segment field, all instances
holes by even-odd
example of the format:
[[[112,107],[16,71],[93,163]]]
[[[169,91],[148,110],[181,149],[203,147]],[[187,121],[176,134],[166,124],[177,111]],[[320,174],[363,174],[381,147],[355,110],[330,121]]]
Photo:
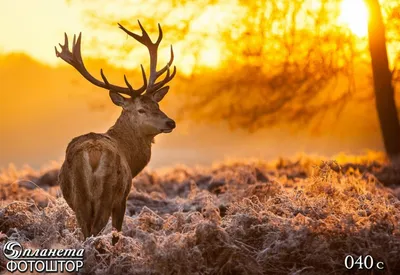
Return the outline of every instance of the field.
[[[208,167],[176,167],[156,171],[145,170],[135,179],[129,199],[123,229],[119,241],[114,247],[111,243],[112,236],[119,233],[113,231],[109,223],[100,236],[88,238],[85,242],[76,224],[74,214],[60,195],[57,183],[58,163],[39,172],[28,168],[18,171],[11,166],[0,174],[0,243],[10,239],[20,241],[25,248],[85,248],[84,274],[341,274],[348,272],[344,264],[345,256],[350,255],[355,257],[371,255],[375,263],[381,261],[384,265],[384,270],[372,269],[374,274],[400,274],[400,186],[400,171],[390,167],[379,154],[361,157],[340,156],[334,161],[305,156],[292,160],[282,159],[272,162],[257,160],[228,161]],[[362,271],[354,268],[352,274],[373,274],[364,267]],[[5,270],[5,260],[1,254],[1,269]]]

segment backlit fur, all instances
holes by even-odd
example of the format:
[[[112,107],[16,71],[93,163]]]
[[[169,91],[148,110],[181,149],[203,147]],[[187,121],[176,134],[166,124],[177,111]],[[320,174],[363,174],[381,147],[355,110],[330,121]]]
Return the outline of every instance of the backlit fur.
[[[69,206],[75,211],[78,223],[85,237],[98,234],[106,225],[110,216],[112,217],[112,226],[120,232],[125,212],[126,201],[131,188],[132,179],[149,163],[151,155],[151,145],[154,137],[163,132],[170,132],[175,126],[169,128],[168,123],[174,122],[160,110],[157,102],[149,96],[143,95],[132,99],[118,98],[118,104],[124,109],[115,124],[105,133],[91,133],[74,138],[67,147],[65,160],[60,170],[59,181],[63,195]]]

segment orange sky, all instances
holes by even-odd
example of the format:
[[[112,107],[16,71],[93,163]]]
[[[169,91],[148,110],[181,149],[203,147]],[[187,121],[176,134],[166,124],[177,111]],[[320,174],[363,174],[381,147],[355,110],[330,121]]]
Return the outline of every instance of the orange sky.
[[[0,3],[0,23],[2,27],[2,35],[0,35],[0,51],[5,52],[13,52],[20,51],[28,54],[41,61],[52,64],[60,64],[61,62],[55,57],[54,50],[54,45],[61,40],[64,32],[73,33],[86,29],[81,22],[80,11],[77,6],[71,6],[67,5],[65,0],[37,0],[33,1],[27,0],[22,0],[10,1],[2,0]]]
[[[2,34],[0,37],[0,53],[21,52],[28,54],[46,64],[55,65],[64,64],[54,55],[54,46],[63,41],[65,32],[72,38],[74,34],[83,33],[82,51],[84,58],[92,56],[98,56],[98,51],[87,46],[96,35],[101,34],[101,38],[111,41],[116,41],[115,44],[124,47],[132,47],[132,41],[126,39],[126,35],[118,29],[116,23],[114,31],[110,32],[104,32],[97,29],[95,34],[90,26],[84,23],[83,14],[85,7],[84,1],[68,5],[66,0],[19,0],[17,1],[0,1],[0,24],[7,27],[2,29]],[[128,68],[138,67],[146,53],[145,49],[139,48],[132,52],[123,60],[118,59],[111,53],[102,53],[111,63]],[[214,41],[204,41],[206,46],[199,52],[200,61],[211,67],[218,65],[219,53],[220,49]],[[194,66],[195,58],[191,54],[183,55],[176,54],[175,60],[175,64],[185,64],[185,67],[181,66],[181,73],[190,72],[190,68]],[[205,16],[200,16],[194,24],[194,31],[197,28],[203,28],[211,17],[217,18],[216,13],[218,9],[205,12]],[[160,62],[166,59],[162,53],[168,53],[169,49],[167,44],[163,44],[160,50]],[[179,53],[181,46],[179,42],[174,45],[175,53]],[[114,9],[121,10],[121,5],[114,5]],[[222,21],[224,17],[219,16]]]

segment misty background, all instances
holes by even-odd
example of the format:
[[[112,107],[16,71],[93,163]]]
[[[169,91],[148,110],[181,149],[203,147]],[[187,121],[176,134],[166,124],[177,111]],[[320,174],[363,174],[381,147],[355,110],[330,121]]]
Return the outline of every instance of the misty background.
[[[112,104],[106,91],[93,86],[81,77],[72,67],[57,60],[53,46],[63,42],[64,29],[71,36],[82,31],[82,53],[88,70],[98,77],[100,68],[105,71],[110,81],[122,86],[124,73],[135,87],[141,83],[139,64],[149,65],[146,51],[116,27],[118,21],[131,30],[138,33],[138,17],[154,39],[158,21],[163,25],[164,37],[159,53],[160,57],[159,66],[169,58],[169,45],[173,43],[178,73],[172,82],[170,91],[161,104],[161,108],[172,118],[177,119],[177,128],[171,133],[157,136],[149,166],[155,168],[180,164],[192,165],[205,164],[232,158],[256,158],[273,159],[303,154],[330,156],[340,153],[362,154],[369,150],[384,150],[375,107],[370,59],[368,53],[367,33],[357,27],[341,22],[344,9],[340,1],[331,0],[311,1],[261,1],[250,3],[239,1],[205,1],[199,4],[188,1],[176,1],[172,3],[127,1],[112,5],[102,1],[52,1],[53,13],[41,9],[47,2],[42,0],[34,9],[43,13],[37,24],[30,12],[22,11],[15,14],[17,21],[7,34],[11,38],[0,40],[0,75],[2,83],[0,103],[0,167],[5,168],[11,163],[19,167],[25,165],[38,168],[52,161],[62,161],[68,142],[74,137],[90,132],[104,132],[113,125],[121,110]],[[399,4],[394,1],[381,1],[387,35],[390,66],[395,76],[399,56]],[[4,15],[12,13],[13,4],[3,8]],[[8,24],[12,18],[2,16],[1,25]],[[66,10],[60,18],[53,14],[60,9]],[[148,12],[150,5],[159,7]],[[394,95],[399,103],[399,92]]]

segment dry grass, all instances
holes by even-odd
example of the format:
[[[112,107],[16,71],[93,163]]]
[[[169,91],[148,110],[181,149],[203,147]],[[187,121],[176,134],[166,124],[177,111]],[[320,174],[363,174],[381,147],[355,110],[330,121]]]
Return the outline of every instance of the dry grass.
[[[57,167],[50,168],[46,171],[36,172],[31,170],[19,171],[11,168],[0,174],[0,240],[3,244],[8,239],[18,240],[26,247],[56,248],[60,247],[85,248],[85,263],[83,273],[92,274],[339,274],[345,273],[344,260],[346,255],[371,255],[374,259],[385,263],[385,270],[376,274],[400,274],[400,204],[398,190],[386,187],[400,184],[400,171],[390,167],[378,156],[355,159],[341,156],[338,163],[303,157],[295,161],[282,160],[270,164],[259,160],[225,162],[209,168],[196,168],[178,167],[165,171],[145,171],[136,178],[128,202],[126,216],[120,240],[115,246],[110,245],[113,233],[109,223],[100,236],[90,238],[83,242],[81,231],[77,228],[74,215],[62,198],[56,185]],[[1,258],[1,269],[6,262]]]

